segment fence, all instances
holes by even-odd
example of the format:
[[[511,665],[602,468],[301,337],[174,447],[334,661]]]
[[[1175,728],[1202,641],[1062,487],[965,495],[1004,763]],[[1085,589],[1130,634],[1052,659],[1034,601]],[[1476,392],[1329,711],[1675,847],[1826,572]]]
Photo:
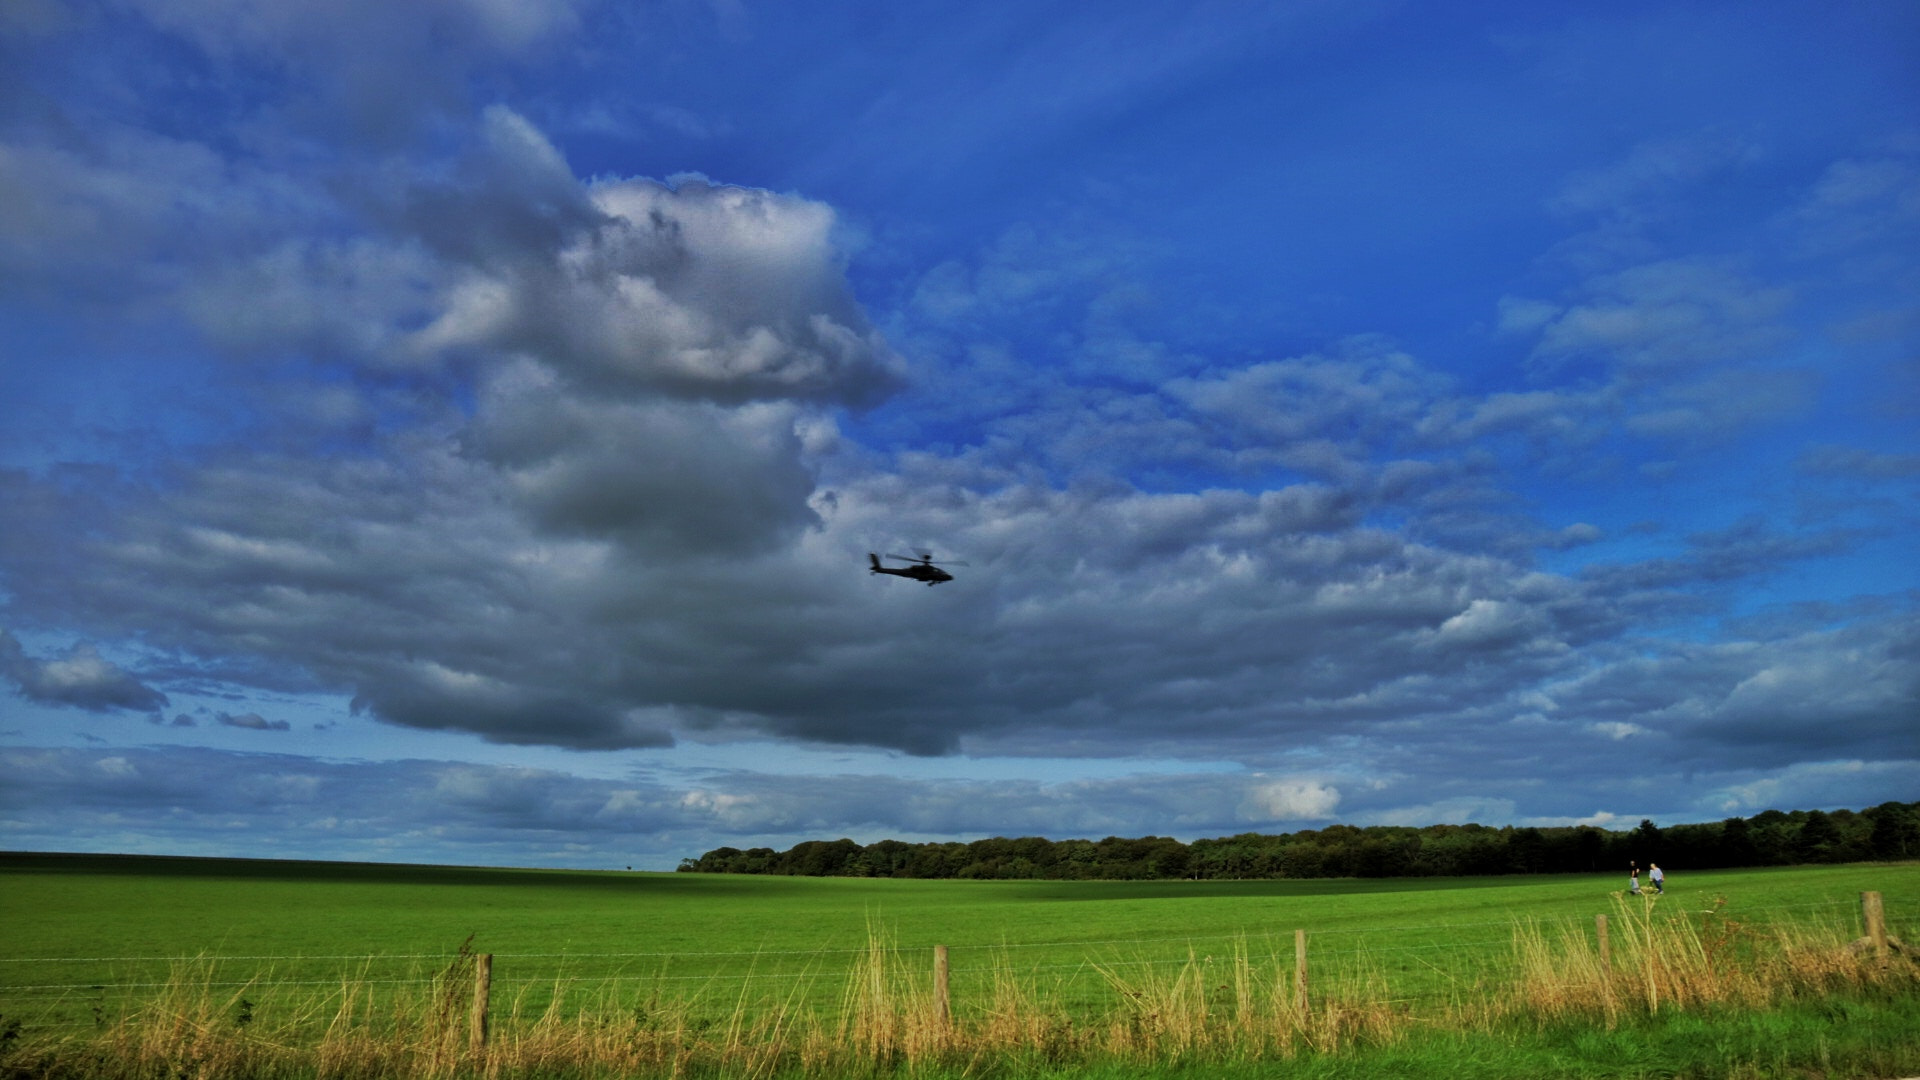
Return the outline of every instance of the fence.
[[[865,947],[787,951],[485,953],[450,966],[447,953],[0,958],[0,1018],[49,1029],[96,1029],[184,985],[226,995],[249,1015],[279,1002],[353,992],[401,994],[430,988],[471,998],[469,1039],[484,1044],[495,1015],[537,1016],[560,1001],[632,1010],[660,1000],[707,1000],[720,1012],[757,993],[830,1011],[841,1005],[846,982],[874,962],[927,984],[939,1022],[946,1025],[993,996],[995,984],[1017,977],[1066,1013],[1108,1009],[1126,989],[1173,970],[1219,981],[1251,972],[1304,1013],[1319,992],[1407,1009],[1462,999],[1511,978],[1518,960],[1514,919],[1311,932],[1303,927],[1265,935],[1142,937],[1089,941],[947,943],[904,948],[875,937]],[[1748,931],[1796,921],[1852,922],[1853,901],[1768,908],[1765,923],[1743,915]],[[1602,970],[1609,972],[1620,947],[1606,914],[1598,914],[1584,932],[1575,918],[1544,920],[1532,928],[1562,934],[1587,933]],[[1882,958],[1902,946],[1888,931],[1880,893],[1868,892],[1858,902],[1861,947]],[[1713,919],[1717,911],[1670,912],[1674,917]]]

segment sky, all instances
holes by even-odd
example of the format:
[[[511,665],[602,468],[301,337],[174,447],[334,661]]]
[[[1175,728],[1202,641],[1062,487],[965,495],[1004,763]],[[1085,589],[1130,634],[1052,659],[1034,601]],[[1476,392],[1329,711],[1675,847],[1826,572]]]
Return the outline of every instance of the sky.
[[[658,870],[713,848],[1034,835],[1207,837],[1352,824],[1637,825],[1920,799],[1920,7],[1888,2],[1157,4],[532,0],[12,0],[0,6],[0,848]],[[945,559],[956,579],[936,586],[869,572],[869,552]]]

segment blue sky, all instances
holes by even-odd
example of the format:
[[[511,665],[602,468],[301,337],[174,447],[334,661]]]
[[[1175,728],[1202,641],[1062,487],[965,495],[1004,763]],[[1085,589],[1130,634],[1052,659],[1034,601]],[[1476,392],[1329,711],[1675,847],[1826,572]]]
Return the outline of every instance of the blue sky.
[[[663,869],[710,848],[831,839],[1230,834],[1351,823],[1623,824],[1920,798],[1920,574],[1914,538],[1920,485],[1920,18],[1907,3],[1618,5],[1596,12],[1517,5],[612,4],[565,0],[285,5],[246,0],[26,0],[0,13],[0,847]],[[917,548],[967,563],[936,589],[867,572],[867,554]]]

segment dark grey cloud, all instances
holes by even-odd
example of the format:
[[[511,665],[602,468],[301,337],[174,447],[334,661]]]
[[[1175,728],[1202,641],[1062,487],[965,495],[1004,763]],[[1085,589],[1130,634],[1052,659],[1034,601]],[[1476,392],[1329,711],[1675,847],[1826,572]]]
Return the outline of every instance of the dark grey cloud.
[[[42,660],[28,656],[22,644],[8,631],[0,628],[0,677],[13,684],[21,695],[31,701],[75,707],[95,712],[121,710],[154,712],[168,705],[168,696],[148,686],[130,672],[104,659],[93,645],[83,642],[73,645],[63,657]]]
[[[1118,481],[1061,488],[971,459],[908,454],[877,469],[788,405],[668,404],[665,441],[650,409],[574,399],[531,365],[503,371],[457,439],[396,439],[382,458],[321,461],[234,454],[157,493],[121,490],[103,476],[92,497],[118,507],[111,519],[65,516],[89,502],[78,482],[58,498],[23,480],[18,514],[33,533],[62,541],[15,554],[15,602],[41,619],[70,619],[197,657],[253,655],[287,684],[334,690],[386,721],[507,741],[605,749],[757,732],[801,740],[938,752],[1202,753],[1270,763],[1286,750],[1364,740],[1443,741],[1470,729],[1499,740],[1513,715],[1582,715],[1540,727],[1540,740],[1636,730],[1681,734],[1675,700],[1715,700],[1772,669],[1761,639],[1649,655],[1626,631],[1652,611],[1711,609],[1705,588],[1768,574],[1841,548],[1843,535],[1778,533],[1759,519],[1687,538],[1688,555],[1613,564],[1571,576],[1538,571],[1522,548],[1415,540],[1423,515],[1490,516],[1488,511],[1415,498],[1392,503],[1413,529],[1373,525],[1383,481],[1301,483],[1270,490],[1153,494]],[[863,573],[864,552],[929,541],[975,565],[936,592]],[[1886,650],[1887,679],[1861,684],[1843,665],[1827,672],[1862,689],[1850,717],[1902,716],[1902,652]],[[1363,399],[1378,380],[1365,365],[1300,365],[1331,395]],[[1881,728],[1863,722],[1826,734],[1836,756],[1889,753]],[[1572,687],[1605,687],[1572,710],[1548,708]],[[1863,643],[1899,634],[1905,615],[1867,625]],[[696,407],[700,424],[674,426]]]
[[[425,729],[452,729],[476,732],[496,742],[555,745],[589,749],[668,745],[672,736],[656,725],[630,720],[616,696],[597,686],[571,692],[549,686],[571,674],[572,664],[555,673],[561,678],[532,683],[509,680],[486,672],[489,665],[469,662],[458,670],[430,660],[388,665],[369,657],[355,670],[353,712],[369,710],[387,722]]]
[[[215,721],[223,726],[262,731],[290,731],[290,722],[283,720],[269,720],[256,713],[235,714],[224,712],[217,712],[214,717]]]
[[[770,406],[728,409],[699,403],[612,404],[569,394],[537,370],[521,370],[490,381],[468,446],[499,469],[512,494],[540,528],[564,535],[609,538],[642,550],[739,554],[775,543],[818,521],[808,503],[814,476],[804,462],[794,409]]]
[[[711,706],[684,686],[714,677],[705,653],[656,646],[689,602],[678,561],[770,555],[819,522],[809,439],[832,438],[821,404],[868,401],[896,382],[898,363],[850,298],[828,208],[814,202],[691,179],[580,184],[541,134],[508,109],[488,109],[458,179],[406,190],[392,214],[364,219],[385,231],[316,242],[326,191],[279,178],[317,203],[229,270],[188,276],[189,312],[215,339],[265,360],[288,346],[318,348],[345,368],[328,386],[337,431],[357,430],[358,455],[226,448],[144,492],[108,478],[5,476],[17,602],[155,635],[188,664],[227,664],[241,639],[260,669],[243,678],[339,688],[376,716],[410,726],[478,731],[495,740],[599,747],[656,745],[669,738],[645,708]],[[183,267],[235,254],[231,234],[177,238]],[[602,611],[610,596],[647,604],[648,617],[623,623]],[[259,187],[250,177],[207,176],[198,189]],[[304,409],[317,441],[326,435],[322,409]],[[145,177],[125,169],[116,181],[138,187]],[[82,523],[105,517],[117,523],[100,533]],[[277,390],[251,404],[281,407]],[[166,205],[171,181],[149,192]]]

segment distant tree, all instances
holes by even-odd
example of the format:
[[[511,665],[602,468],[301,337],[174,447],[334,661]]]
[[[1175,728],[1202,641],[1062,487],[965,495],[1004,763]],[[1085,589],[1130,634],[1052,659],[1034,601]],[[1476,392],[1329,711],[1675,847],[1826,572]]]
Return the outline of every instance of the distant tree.
[[[1864,811],[1764,811],[1748,819],[1733,817],[1718,823],[1677,824],[1662,830],[1647,819],[1631,832],[1612,832],[1589,825],[1547,828],[1441,824],[1422,827],[1337,825],[1287,834],[1246,833],[1185,844],[1171,837],[1052,840],[1035,836],[913,844],[887,839],[865,847],[849,839],[802,842],[789,849],[719,847],[676,867],[688,872],[946,878],[1096,879],[1385,877],[1624,870],[1629,858],[1645,866],[1655,860],[1691,868],[1920,857],[1920,803],[1888,802]]]
[[[916,847],[901,841],[886,839],[867,846],[856,861],[864,869],[860,876],[889,877],[906,877],[912,862]]]
[[[1756,854],[1756,865],[1783,865],[1793,861],[1792,842],[1798,831],[1798,823],[1786,813],[1770,809],[1754,815],[1749,819],[1750,835]]]
[[[1735,867],[1752,866],[1759,862],[1759,854],[1752,838],[1750,826],[1746,819],[1737,816],[1723,820],[1721,826],[1720,861],[1715,865]]]
[[[1631,858],[1644,869],[1649,863],[1656,862],[1666,857],[1663,847],[1664,836],[1662,830],[1649,819],[1643,819],[1629,837],[1632,853]]]
[[[1109,836],[1096,843],[1097,876],[1107,880],[1142,880],[1152,876],[1147,861],[1159,837],[1153,836],[1135,839]]]
[[[1227,878],[1231,876],[1225,869],[1224,857],[1232,842],[1229,838],[1209,839],[1201,838],[1189,845],[1190,873],[1197,878],[1214,879]]]
[[[738,872],[737,861],[742,854],[738,849],[724,846],[706,853],[696,860],[684,860],[680,869],[700,872],[723,873]]]
[[[1725,865],[1720,859],[1721,826],[1717,824],[1676,824],[1662,831],[1660,860],[1679,866],[1706,868]]]
[[[1316,840],[1302,839],[1297,834],[1275,853],[1274,865],[1280,876],[1287,878],[1305,879],[1329,876],[1326,852]]]
[[[915,847],[907,866],[909,876],[926,879],[943,879],[955,877],[960,869],[970,861],[970,854],[967,845],[956,842],[923,844]]]
[[[1571,872],[1596,872],[1603,869],[1603,860],[1608,850],[1608,835],[1592,825],[1583,825],[1574,829],[1573,840],[1568,846],[1572,859],[1571,863],[1563,868]]]
[[[1513,873],[1526,874],[1540,873],[1547,869],[1547,852],[1545,838],[1539,829],[1530,827],[1514,830],[1507,838],[1507,869]]]
[[[1061,877],[1071,880],[1088,880],[1096,875],[1098,850],[1093,843],[1084,839],[1076,839],[1062,842],[1056,846],[1056,868]]]
[[[1815,809],[1806,815],[1792,844],[1792,851],[1796,862],[1817,863],[1837,861],[1841,838],[1838,829],[1827,814]]]
[[[1353,868],[1357,876],[1375,878],[1410,876],[1416,872],[1417,857],[1421,849],[1422,842],[1417,832],[1410,830],[1374,829],[1353,848]]]
[[[1863,815],[1871,820],[1868,847],[1871,857],[1886,860],[1904,859],[1920,855],[1920,819],[1908,805],[1888,801],[1867,811]]]
[[[1187,877],[1191,863],[1191,853],[1187,846],[1172,838],[1160,838],[1161,842],[1147,850],[1144,860],[1147,876],[1156,879],[1181,879]]]
[[[1028,878],[1051,878],[1059,857],[1058,846],[1052,841],[1043,837],[1029,836],[1010,841],[1008,845],[1009,859],[1022,863],[1022,872],[1010,873],[1009,877]]]
[[[788,852],[781,872],[791,875],[806,876],[841,876],[862,851],[861,846],[850,839],[843,838],[835,841],[808,841],[797,845]]]
[[[1843,862],[1860,861],[1871,857],[1871,819],[1848,809],[1833,810],[1828,815],[1837,835],[1833,848],[1830,861]]]
[[[958,876],[970,879],[993,880],[1002,877],[1004,864],[1013,856],[1013,842],[1006,837],[992,837],[975,841],[968,845],[972,860],[960,871]]]

